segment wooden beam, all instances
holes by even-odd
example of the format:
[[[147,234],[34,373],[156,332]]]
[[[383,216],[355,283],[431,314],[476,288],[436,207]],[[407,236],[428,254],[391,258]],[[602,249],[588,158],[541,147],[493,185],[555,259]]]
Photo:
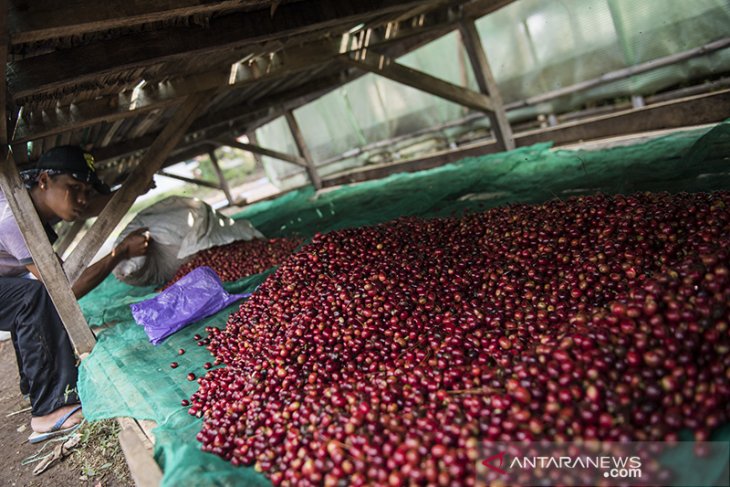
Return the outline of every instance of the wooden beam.
[[[292,155],[250,144],[240,142],[236,140],[225,138],[219,138],[215,141],[220,144],[256,154],[268,156],[306,168],[307,164],[304,158],[300,156]]]
[[[30,196],[20,178],[14,159],[8,149],[7,138],[7,116],[5,100],[5,83],[0,83],[0,105],[3,115],[0,119],[0,187],[11,209],[50,297],[67,331],[76,353],[83,359],[95,345],[95,339],[80,309],[77,301],[44,229]],[[7,51],[4,15],[0,29],[0,79],[4,79]],[[3,0],[0,7],[4,13],[6,6]]]
[[[159,466],[155,461],[151,450],[144,440],[146,436],[137,423],[132,420],[118,422],[123,427],[119,435],[119,442],[128,465],[131,475],[136,487],[157,487],[161,484],[162,478],[162,472]],[[129,421],[136,423],[131,425]]]
[[[230,188],[220,167],[218,159],[213,148],[208,153],[209,158],[212,164],[218,178],[219,182],[219,189],[223,191],[224,194],[230,205],[235,205],[234,200],[230,192]]]
[[[104,122],[112,123],[127,118],[140,115],[176,105],[182,97],[170,97],[160,96],[160,92],[150,96],[139,95],[131,90],[112,97],[108,97],[97,100],[86,101],[43,111],[41,118],[28,113],[20,117],[13,143],[20,143],[65,132],[89,127]]]
[[[353,54],[348,58],[342,58],[349,65],[384,77],[464,106],[480,111],[489,112],[493,111],[493,105],[489,97],[443,80],[400,64],[385,55],[379,55],[367,49]]]
[[[375,15],[406,10],[419,3],[414,1],[403,3],[397,0],[361,0],[357,2],[343,2],[339,0],[321,0],[317,2],[292,2],[281,5],[273,18],[268,10],[259,10],[251,12],[239,12],[212,18],[206,27],[177,27],[163,30],[138,32],[131,38],[113,39],[51,52],[10,63],[8,81],[10,91],[16,100],[41,92],[66,88],[116,73],[181,59],[193,55],[202,55],[239,48],[249,45],[331,29],[344,30]]]
[[[88,100],[75,103],[69,106],[59,106],[54,109],[26,113],[19,121],[13,142],[17,144],[48,136],[92,126],[103,122],[119,124],[123,120],[178,104],[182,98],[198,92],[219,88],[223,93],[251,86],[264,80],[269,84],[300,72],[310,71],[319,64],[329,62],[338,55],[339,43],[330,39],[321,42],[270,55],[262,56],[245,63],[240,63],[232,79],[230,71],[216,71],[192,75],[180,79],[153,84],[98,99]],[[100,145],[107,145],[108,141]]]
[[[212,149],[214,149],[218,146],[213,146],[205,141],[199,141],[190,145],[184,146],[180,146],[173,150],[171,155],[168,157],[163,166],[165,168],[176,164],[180,162],[184,162],[189,161],[201,155],[205,154]]]
[[[473,19],[466,19],[460,25],[460,30],[463,42],[465,46],[481,93],[489,96],[494,110],[487,113],[498,144],[505,150],[511,150],[515,148],[514,137],[506,113],[503,101],[491,69],[477,29]]]
[[[280,105],[286,109],[293,109],[312,101],[339,85],[358,78],[364,72],[357,70],[352,70],[346,74],[342,73],[317,80],[253,106],[248,103],[228,108],[201,118],[195,122],[186,136],[200,133],[204,137],[213,138],[227,134],[237,135],[252,130],[282,115],[281,109],[273,109],[271,105]],[[374,30],[371,39],[377,39],[376,33],[382,30],[383,42],[389,39],[405,41],[383,46],[387,54],[394,58],[419,47],[453,30],[461,19],[462,14],[454,15],[451,9],[427,13],[425,23],[433,26],[425,31],[412,30],[414,23],[408,20],[394,26],[390,24],[380,29]],[[97,161],[111,160],[138,152],[148,146],[154,139],[155,135],[149,135],[136,140],[123,142],[96,150]],[[477,16],[488,13],[511,2],[507,0],[478,0],[469,3],[465,9],[463,15]],[[196,136],[189,141],[180,153],[176,152],[164,165],[191,159],[209,150],[200,144],[200,137]]]
[[[258,146],[258,141],[256,133],[256,130],[249,130],[246,135],[251,145]],[[262,167],[263,161],[262,163],[261,155],[255,152],[251,152],[257,166]]]
[[[273,113],[274,118],[282,115],[285,110],[293,106],[298,107],[304,99],[310,101],[335,88],[348,80],[348,76],[340,71],[332,75],[328,74],[320,78],[307,82],[287,91],[266,97],[256,103],[246,102],[236,105],[230,106],[212,113],[208,113],[196,121],[190,129],[190,133],[204,133],[207,138],[215,138],[219,134],[213,135],[207,132],[216,127],[227,127],[224,133],[231,131],[237,121],[251,122],[261,118],[266,118]]]
[[[730,89],[716,92],[693,96],[646,106],[582,120],[578,120],[541,130],[534,130],[518,135],[516,139],[518,146],[531,145],[535,143],[550,140],[557,144],[561,144],[606,137],[649,131],[675,128],[724,121],[730,112]]]
[[[261,80],[274,81],[331,61],[345,52],[360,49],[367,38],[367,47],[385,48],[405,39],[418,37],[428,33],[444,30],[444,25],[452,25],[446,31],[450,30],[461,17],[461,12],[443,7],[426,13],[415,22],[413,18],[402,19],[402,14],[397,16],[398,21],[391,21],[383,26],[376,26],[356,34],[345,33],[340,37],[332,39],[321,39],[311,43],[289,47],[279,52],[267,53],[237,63],[235,68],[195,74],[161,83],[147,83],[140,87],[118,94],[91,100],[78,101],[69,106],[59,106],[51,110],[44,110],[42,114],[26,113],[20,121],[13,141],[17,143],[82,128],[102,122],[115,123],[143,112],[169,106],[178,102],[180,98],[196,92],[222,87],[229,91],[246,87]],[[427,8],[434,8],[433,4],[427,3],[411,10],[407,14]],[[108,140],[100,146],[108,145]]]
[[[344,34],[342,39],[325,39],[273,53],[268,53],[236,64],[235,68],[200,73],[173,80],[167,80],[161,83],[149,83],[135,89],[97,99],[80,101],[67,106],[59,106],[53,109],[25,113],[19,122],[12,142],[19,143],[47,136],[83,128],[103,122],[116,122],[149,111],[178,104],[181,98],[197,92],[218,88],[230,91],[247,87],[265,79],[268,87],[275,81],[301,72],[310,71],[315,67],[331,62],[341,54],[342,44],[346,41],[349,50],[356,48],[357,42],[347,42],[350,34]],[[393,29],[394,34],[385,37],[386,28],[373,30],[371,46],[384,46],[423,30],[429,30],[428,26],[417,29],[407,22],[403,22],[403,26]]]
[[[101,147],[104,147],[110,144],[119,129],[125,120],[119,119],[114,121],[108,129],[105,134],[100,144]]]
[[[137,197],[145,188],[154,175],[162,165],[170,152],[177,144],[186,130],[199,113],[210,97],[211,93],[200,93],[190,97],[179,107],[172,118],[147,151],[140,163],[130,175],[121,189],[117,191],[98,217],[95,222],[79,243],[77,247],[67,260],[65,268],[70,282],[74,282],[85,268],[84,260],[94,255],[132,205]]]
[[[142,119],[137,121],[134,125],[128,132],[126,135],[132,138],[135,138],[144,135],[152,125],[156,123],[163,113],[163,109],[156,109],[147,112],[146,116]],[[94,125],[98,126],[99,124]]]
[[[179,180],[184,182],[197,185],[214,189],[219,190],[222,188],[219,185],[208,181],[198,179],[190,178],[170,173],[163,170],[161,170],[156,173],[159,175],[173,179]]]
[[[317,190],[322,188],[322,181],[302,133],[293,113],[291,110],[285,112],[286,119],[300,153],[306,162],[307,166],[307,172],[312,183]]]
[[[193,124],[188,135],[201,132],[204,137],[214,138],[227,133],[239,134],[256,128],[282,115],[282,110],[272,108],[279,105],[285,109],[294,109],[321,96],[337,86],[361,76],[362,72],[352,71],[346,74],[340,73],[307,83],[293,90],[253,105],[247,102],[202,117]],[[413,38],[415,42],[409,43],[406,50],[395,44],[388,48],[389,54],[395,57],[439,37],[455,27],[461,16],[454,16],[450,9],[429,13],[425,24],[433,26],[424,32],[414,30],[412,21],[404,21],[396,26],[390,25],[382,28],[381,41]],[[97,148],[94,153],[98,162],[119,158],[138,152],[149,146],[157,135],[153,134],[138,139],[122,142],[109,147]],[[183,157],[172,156],[170,163],[186,160],[208,151],[200,145],[199,137],[194,137],[184,150],[189,152]],[[485,12],[496,4],[493,0],[482,0],[468,5],[478,5]],[[441,22],[445,20],[449,22],[445,30]],[[370,39],[376,38],[374,33]],[[350,48],[356,47],[353,43]]]
[[[465,18],[476,19],[502,8],[512,3],[517,0],[478,0],[468,3],[463,7],[462,12]]]
[[[201,146],[200,137],[215,138],[221,136],[228,136],[232,133],[236,135],[253,130],[283,115],[284,111],[291,110],[315,100],[338,86],[362,76],[364,72],[359,70],[351,70],[347,73],[342,72],[324,77],[304,84],[294,89],[267,99],[256,105],[245,103],[227,108],[204,116],[194,122],[186,137],[191,135],[191,141],[179,151],[186,151],[182,156],[172,156],[166,165],[190,159],[201,154],[207,153],[208,149]],[[119,158],[141,151],[150,145],[158,134],[151,134],[134,140],[122,142],[109,147],[97,148],[94,153],[98,163]],[[425,35],[408,36],[415,42],[409,42],[405,49],[400,45],[394,45],[387,48],[389,56],[396,57],[430,42],[452,30],[457,25],[453,22],[445,30],[441,27],[427,31]],[[493,2],[482,0],[478,4],[483,4],[485,9]],[[397,37],[399,32],[403,32],[405,28],[400,28],[393,37]],[[192,137],[196,134],[203,135]]]
[[[12,2],[9,13],[11,26],[10,39],[12,44],[35,42],[60,37],[76,36],[87,33],[128,27],[145,23],[159,22],[180,17],[211,14],[227,9],[244,8],[248,9],[267,6],[268,0],[234,0],[210,2],[199,0],[177,0],[173,2],[166,0],[147,0],[143,2],[130,2],[126,0],[109,0],[92,4],[84,0],[46,0],[42,2]]]
[[[683,127],[723,122],[730,111],[730,89],[719,92],[695,96],[646,106],[639,109],[630,109],[606,115],[581,120],[545,129],[532,130],[514,134],[517,147],[528,146],[543,142],[554,142],[558,145],[603,138],[666,129],[678,129]],[[458,149],[430,155],[425,157],[402,162],[381,165],[377,167],[364,167],[323,181],[323,187],[329,187],[354,183],[386,177],[394,173],[419,171],[437,167],[469,157],[476,157],[501,151],[495,140],[467,145]]]
[[[309,82],[282,94],[270,97],[257,104],[244,103],[205,115],[195,122],[190,128],[185,137],[190,139],[187,143],[183,142],[184,150],[191,146],[200,145],[203,138],[212,139],[233,132],[239,133],[246,130],[246,125],[255,123],[259,120],[272,119],[283,115],[282,109],[293,109],[320,96],[343,83],[347,78],[338,73],[334,76],[329,76]],[[108,147],[96,149],[94,153],[98,166],[103,168],[103,162],[136,153],[148,147],[154,141],[158,134],[151,134],[140,138],[126,141]],[[195,155],[204,153],[208,150],[202,150]]]

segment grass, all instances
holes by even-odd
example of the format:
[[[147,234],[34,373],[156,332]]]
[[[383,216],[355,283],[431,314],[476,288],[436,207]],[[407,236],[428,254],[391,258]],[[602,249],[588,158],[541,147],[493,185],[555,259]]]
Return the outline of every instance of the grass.
[[[91,481],[95,484],[122,486],[130,486],[134,485],[118,440],[120,425],[114,420],[103,420],[94,422],[86,422],[79,431],[81,435],[81,441],[79,445],[74,451],[71,457],[74,468],[78,468],[80,481]]]

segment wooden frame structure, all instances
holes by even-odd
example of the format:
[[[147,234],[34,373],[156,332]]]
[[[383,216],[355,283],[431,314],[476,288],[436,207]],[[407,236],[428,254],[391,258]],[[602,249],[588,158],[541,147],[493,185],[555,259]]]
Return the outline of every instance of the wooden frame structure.
[[[394,58],[510,2],[505,0],[439,0],[400,2],[389,0],[337,1],[274,1],[252,0],[210,2],[184,1],[175,8],[157,0],[117,10],[112,4],[50,2],[53,7],[30,6],[10,0],[4,7],[5,100],[7,128],[3,129],[5,155],[1,180],[16,215],[24,215],[22,229],[79,355],[89,353],[94,342],[69,288],[84,270],[88,256],[95,254],[154,174],[178,159],[207,153],[211,156],[222,189],[231,205],[234,201],[212,149],[223,144],[274,157],[304,167],[316,189],[322,187],[322,181],[292,110],[365,72],[374,72],[487,113],[496,120],[506,119],[494,85],[483,84],[480,94],[399,65]],[[41,235],[40,222],[30,216],[32,205],[18,182],[17,173],[51,147],[74,142],[95,153],[101,177],[111,183],[124,183],[60,268]],[[236,141],[238,136],[278,116],[285,115],[300,154],[291,155]],[[472,28],[469,40],[480,80],[490,79],[488,65]],[[495,131],[504,148],[513,146],[500,129]],[[59,246],[64,251],[77,228]],[[183,27],[179,24],[198,22],[203,26]],[[74,15],[62,14],[73,7]]]
[[[232,0],[213,2],[182,0],[174,6],[158,0],[123,6],[121,0],[100,4],[86,0],[45,2],[41,5],[11,0],[0,2],[0,54],[4,82],[0,88],[0,103],[5,110],[0,129],[0,184],[19,223],[35,261],[78,355],[83,358],[96,343],[70,288],[84,270],[89,256],[94,255],[156,172],[177,161],[208,153],[220,182],[211,185],[224,191],[230,204],[235,203],[215,157],[214,147],[226,145],[277,158],[304,168],[316,189],[323,184],[292,110],[373,69],[372,56],[395,58],[457,27],[461,20],[475,18],[510,2],[503,0],[438,0],[399,2],[392,0],[325,1],[301,0]],[[109,183],[122,185],[61,267],[47,238],[27,192],[19,180],[19,171],[33,163],[45,150],[67,143],[79,144],[96,155],[99,175]],[[493,114],[492,92],[474,93],[395,64],[383,73],[410,85]],[[286,118],[299,151],[292,155],[236,141],[239,136],[282,114]],[[139,439],[140,424],[126,421],[120,438],[138,486],[159,482]],[[83,225],[66,225],[56,250],[62,254]]]
[[[315,189],[387,174],[393,167],[323,181],[299,128],[294,110],[365,73],[374,73],[476,110],[490,118],[495,142],[448,153],[414,165],[417,169],[440,164],[468,155],[508,149],[550,138],[566,142],[611,133],[618,119],[599,118],[536,132],[514,134],[506,114],[514,105],[504,105],[473,21],[508,4],[513,0],[194,0],[129,2],[84,0],[35,2],[0,0],[0,57],[4,82],[0,87],[0,103],[5,115],[0,122],[0,186],[17,218],[37,266],[79,356],[84,357],[96,343],[70,288],[144,188],[155,173],[222,190],[230,204],[236,204],[216,159],[214,148],[228,146],[275,158],[303,168]],[[17,174],[53,146],[77,143],[95,154],[101,179],[121,187],[61,267]],[[473,91],[399,64],[396,58],[455,30],[459,30],[480,90]],[[622,114],[621,122],[639,127],[679,124],[678,112],[699,123],[721,120],[730,110],[730,97],[723,91],[710,98],[699,96],[680,104],[672,102]],[[299,153],[287,154],[259,146],[252,136],[246,144],[237,138],[280,116],[286,117]],[[164,168],[202,154],[210,155],[219,180],[216,184],[171,175]],[[56,249],[62,254],[83,225],[69,225]],[[693,56],[730,46],[726,38],[684,56]],[[675,62],[680,58],[629,68],[628,75]],[[575,90],[611,81],[607,78],[589,81]],[[521,107],[567,92],[525,100]],[[706,111],[683,109],[691,103],[708,107]],[[127,438],[128,452],[142,451]]]

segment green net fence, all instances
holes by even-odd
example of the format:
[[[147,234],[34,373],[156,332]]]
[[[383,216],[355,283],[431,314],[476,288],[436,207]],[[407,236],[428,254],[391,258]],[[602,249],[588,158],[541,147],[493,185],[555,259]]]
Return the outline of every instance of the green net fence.
[[[730,3],[724,0],[548,0],[523,0],[509,4],[478,20],[476,25],[501,95],[507,105],[601,76],[607,73],[689,50],[727,37],[730,14]],[[337,162],[319,162],[318,171],[325,176],[382,159],[391,160],[398,145],[367,149],[368,144],[428,129],[443,123],[454,122],[474,112],[456,104],[373,74],[367,74],[294,111],[315,161],[325,161],[357,148],[366,148],[363,152]],[[678,87],[725,75],[730,65],[730,49],[725,48],[643,73],[549,100],[532,106],[509,110],[508,115],[513,122],[535,118],[539,114],[557,114],[614,101],[626,101],[635,95],[649,96],[671,87]],[[400,63],[457,85],[479,90],[458,32],[452,32],[398,59]],[[283,116],[256,130],[256,138],[261,145],[287,153],[296,153],[297,147]],[[300,167],[264,155],[264,166],[271,181],[283,190],[307,183],[306,172]],[[490,125],[485,116],[462,126],[432,132],[427,143],[442,148],[471,131],[482,132]],[[426,142],[420,138],[403,144]]]
[[[710,191],[730,188],[730,168],[726,159],[730,152],[730,120],[712,128],[680,132],[633,145],[593,151],[552,150],[549,144],[541,144],[505,153],[472,158],[423,172],[394,175],[384,179],[343,187],[316,195],[311,188],[291,192],[275,200],[249,206],[234,218],[247,218],[268,237],[298,234],[306,237],[340,228],[375,224],[403,216],[435,217],[478,211],[505,204],[532,203],[594,192],[627,193],[639,191]],[[197,383],[186,378],[188,372],[203,374],[202,364],[213,359],[204,347],[199,347],[193,338],[196,333],[203,335],[205,326],[224,326],[235,304],[208,318],[183,329],[158,346],[152,346],[131,315],[129,304],[154,296],[154,288],[133,288],[110,277],[79,302],[91,326],[116,323],[98,332],[98,344],[80,367],[79,388],[86,417],[91,420],[126,416],[157,421],[155,455],[164,472],[163,485],[267,485],[268,481],[251,468],[235,468],[211,454],[201,452],[195,437],[202,421],[190,416],[179,402],[196,391]],[[274,270],[224,285],[229,292],[251,292]],[[726,428],[718,434],[723,440],[730,437]],[[169,367],[174,360],[179,363],[178,369]],[[177,355],[181,347],[187,353]]]

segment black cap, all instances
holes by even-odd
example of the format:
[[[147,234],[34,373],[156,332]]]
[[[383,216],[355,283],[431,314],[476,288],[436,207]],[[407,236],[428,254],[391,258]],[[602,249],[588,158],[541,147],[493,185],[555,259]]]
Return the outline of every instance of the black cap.
[[[89,183],[101,194],[109,194],[111,191],[109,187],[99,179],[96,173],[93,156],[89,153],[84,151],[81,147],[72,145],[64,145],[55,147],[44,153],[36,163],[36,169],[49,169],[61,171],[67,173],[77,180]]]

